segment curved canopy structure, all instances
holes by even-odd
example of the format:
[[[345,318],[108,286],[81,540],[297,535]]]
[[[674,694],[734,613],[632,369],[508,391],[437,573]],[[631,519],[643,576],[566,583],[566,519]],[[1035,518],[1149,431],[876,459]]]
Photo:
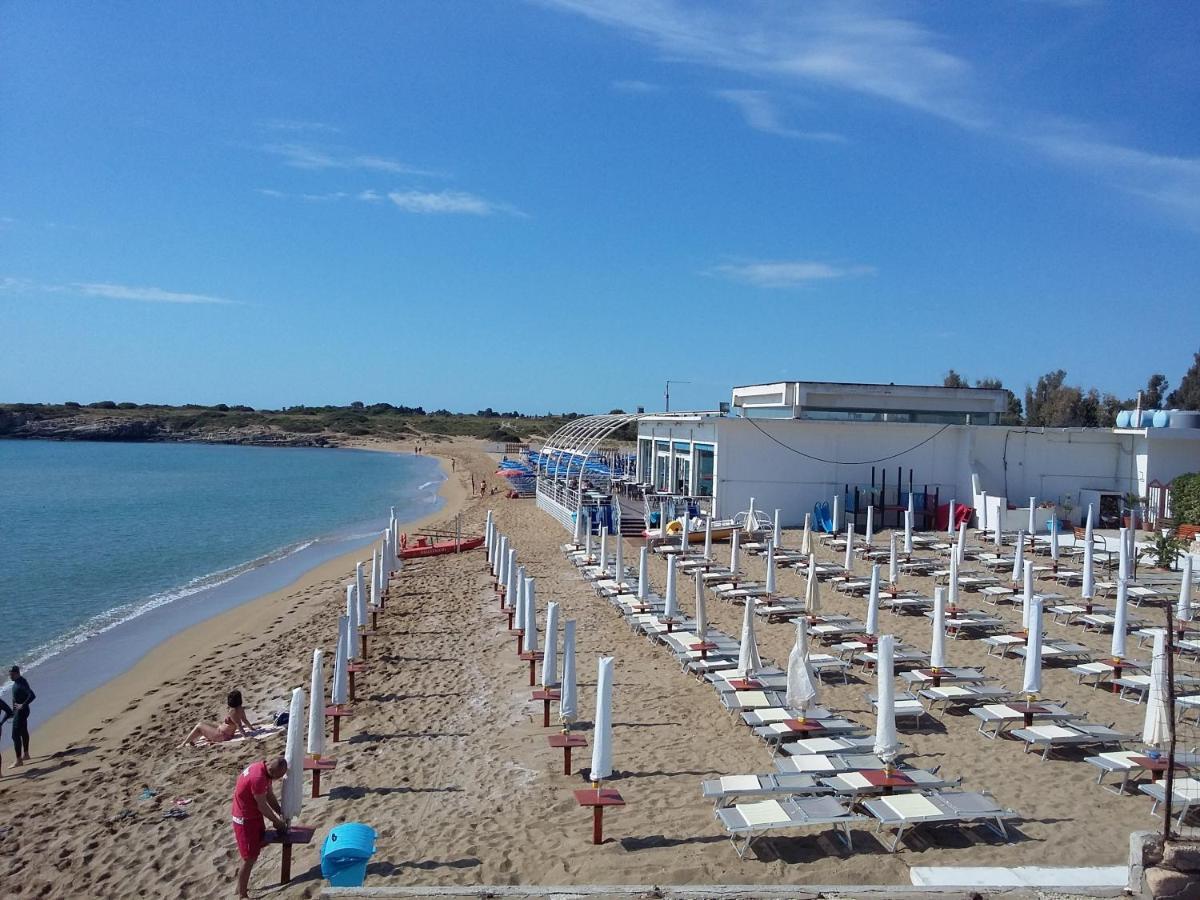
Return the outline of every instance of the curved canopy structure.
[[[539,477],[565,481],[585,475],[592,481],[599,481],[596,487],[606,491],[610,485],[612,472],[596,455],[602,442],[622,427],[639,419],[642,415],[623,413],[582,417],[571,421],[562,426],[547,439],[538,458],[537,472]]]

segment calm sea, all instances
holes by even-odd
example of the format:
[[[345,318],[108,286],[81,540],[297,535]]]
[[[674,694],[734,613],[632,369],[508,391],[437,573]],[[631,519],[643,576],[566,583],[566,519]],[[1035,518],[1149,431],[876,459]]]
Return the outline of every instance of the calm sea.
[[[300,560],[309,566],[372,538],[385,526],[389,507],[395,506],[400,520],[411,520],[437,510],[442,476],[436,459],[364,451],[179,444],[0,441],[0,662],[43,663],[109,641],[105,654],[145,652],[141,644],[117,651],[114,632],[145,618],[184,625],[210,614],[233,599],[203,611],[198,606],[235,580],[246,585],[241,593],[273,589],[295,575]],[[125,669],[136,660],[107,660],[110,668]],[[273,568],[278,577],[263,578]]]

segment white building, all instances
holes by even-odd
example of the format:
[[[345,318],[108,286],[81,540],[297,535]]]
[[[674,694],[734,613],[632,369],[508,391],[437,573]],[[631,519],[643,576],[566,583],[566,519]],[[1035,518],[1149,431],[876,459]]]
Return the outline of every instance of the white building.
[[[753,497],[758,507],[781,508],[785,524],[799,524],[816,503],[872,486],[926,494],[944,507],[951,499],[979,509],[986,492],[991,516],[1003,510],[1016,528],[1025,526],[1030,497],[1036,498],[1042,523],[1052,513],[1079,523],[1089,502],[1110,518],[1120,515],[1122,495],[1146,496],[1153,484],[1166,484],[1179,474],[1200,470],[1200,428],[1194,417],[1180,414],[1167,428],[1039,428],[1001,424],[1009,402],[1005,390],[909,385],[844,384],[821,382],[781,382],[733,388],[731,411],[641,416],[638,425],[638,473],[660,491],[712,498],[713,514],[720,518],[747,509]]]

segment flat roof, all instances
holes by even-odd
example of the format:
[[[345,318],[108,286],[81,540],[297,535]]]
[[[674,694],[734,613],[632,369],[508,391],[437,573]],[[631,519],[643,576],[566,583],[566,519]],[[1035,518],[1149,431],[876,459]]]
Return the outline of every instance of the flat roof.
[[[759,387],[764,387],[777,384],[795,384],[813,386],[886,388],[886,387],[932,389],[945,390],[1000,391],[1008,390],[1004,388],[990,388],[966,386],[960,387],[948,387],[943,385],[897,383],[874,383],[800,380],[794,379],[777,379],[770,382],[759,382],[741,385],[733,385],[732,390]]]

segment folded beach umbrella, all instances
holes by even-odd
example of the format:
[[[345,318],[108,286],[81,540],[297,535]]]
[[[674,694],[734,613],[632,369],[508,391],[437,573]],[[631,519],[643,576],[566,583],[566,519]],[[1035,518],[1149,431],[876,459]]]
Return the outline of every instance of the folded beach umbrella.
[[[874,507],[873,501],[868,503],[867,510],[866,521],[865,546],[869,549],[873,543],[874,531]]]
[[[848,576],[852,570],[853,556],[854,529],[852,524],[849,520],[847,524],[845,544],[844,567],[845,572]]]
[[[535,581],[534,577],[526,577],[524,581],[524,598],[523,605],[524,619],[522,641],[522,649],[524,653],[536,653],[538,649],[538,635],[537,631]]]
[[[594,784],[612,775],[612,705],[613,667],[614,659],[610,657],[600,657],[598,664],[595,720],[594,724],[593,747],[590,776]]]
[[[348,701],[348,663],[347,648],[351,642],[348,616],[339,616],[338,623],[338,636],[336,648],[331,693],[331,700],[334,706],[344,706]]]
[[[515,609],[516,595],[516,549],[510,547],[506,550],[503,568],[503,582],[505,586],[504,602],[503,606],[505,610]],[[505,545],[507,546],[507,539]]]
[[[494,524],[493,511],[489,509],[486,514],[485,525],[485,544],[490,550],[492,541]]]
[[[774,541],[768,541],[766,549],[765,591],[768,597],[773,596],[776,592],[775,546]]]
[[[800,549],[800,553],[807,555],[813,551],[812,540],[812,513],[806,513],[804,520],[804,528],[801,540]]]
[[[1179,596],[1176,609],[1176,619],[1181,623],[1191,621],[1193,617],[1191,600],[1192,590],[1192,573],[1193,567],[1191,555],[1184,555],[1182,563],[1182,577]]]
[[[1060,557],[1059,542],[1059,529],[1058,518],[1056,514],[1052,514],[1050,520],[1050,552],[1051,558],[1056,564]]]
[[[1081,594],[1084,599],[1093,599],[1095,595],[1094,556],[1092,537],[1092,509],[1090,504],[1088,514],[1085,536]]]
[[[303,688],[294,688],[292,694],[289,709],[289,718],[286,735],[285,756],[288,768],[282,785],[280,802],[282,818],[289,824],[300,815],[303,797],[304,726],[305,692]]]
[[[637,598],[640,600],[647,600],[649,593],[648,562],[648,548],[644,545],[640,548],[639,557],[638,582],[637,589]]]
[[[508,548],[508,536],[501,533],[498,537],[496,555],[493,561],[493,573],[500,584],[507,584],[506,568]]]
[[[525,618],[526,594],[525,588],[526,571],[524,566],[518,566],[516,571],[514,597],[514,624],[516,628],[524,629]]]
[[[545,634],[545,646],[541,676],[541,687],[546,688],[556,687],[558,683],[558,631],[559,604],[555,602],[549,602],[547,606]]]
[[[695,631],[699,641],[704,642],[708,627],[708,623],[706,609],[706,600],[703,579],[697,577],[695,580],[695,604],[696,608],[695,617],[696,620]]]
[[[797,620],[795,643],[789,654],[787,673],[785,705],[789,708],[799,711],[801,720],[804,719],[809,708],[816,704],[819,692],[816,678],[812,669],[807,642],[807,625],[802,618]]]
[[[906,557],[911,557],[913,550],[913,537],[914,515],[911,510],[906,510],[904,522],[904,537],[903,550]]]
[[[945,638],[945,590],[941,587],[935,588],[932,627],[932,641],[930,659],[932,669],[936,671],[946,667]]]
[[[887,767],[891,766],[899,750],[895,719],[894,658],[894,637],[890,635],[882,635],[878,641],[876,662],[877,674],[877,682],[876,727],[873,753],[881,758]]]
[[[705,520],[705,532],[703,558],[707,561],[711,561],[713,557],[712,554],[712,542],[713,538],[712,527],[712,517],[710,514]]]
[[[1166,661],[1167,654],[1165,630],[1157,629],[1154,636],[1154,645],[1149,688],[1142,737],[1143,744],[1160,748],[1166,747],[1171,742],[1172,724],[1167,704],[1168,696]]]
[[[889,536],[889,569],[888,584],[894,587],[898,583],[899,571],[899,561],[897,553],[897,539],[895,531],[892,531]]]
[[[948,583],[948,603],[951,608],[957,608],[958,604],[959,590],[959,568],[957,558],[952,556],[950,563],[950,573]]]
[[[781,510],[777,508],[774,510],[772,539],[774,546],[778,547],[782,545],[781,522]]]
[[[613,578],[619,585],[624,583],[625,577],[623,554],[623,539],[619,532],[614,535],[614,543],[615,547],[613,573]]]
[[[586,562],[590,563],[594,560],[593,549],[593,540],[590,528],[585,535],[584,549]]]
[[[574,542],[576,546],[583,546],[586,540],[586,533],[590,530],[588,526],[588,514],[584,506],[581,503],[576,512],[575,523]]]
[[[320,649],[314,650],[310,682],[308,728],[307,733],[307,751],[310,757],[319,759],[323,756],[325,740],[324,689],[324,651]]]
[[[672,555],[667,558],[666,584],[663,619],[678,620],[677,576],[676,557]]]
[[[606,575],[608,571],[608,530],[606,526],[601,526],[600,533],[600,546],[599,569],[601,576]]]
[[[690,518],[686,506],[680,517],[681,524],[680,543],[680,550],[682,554],[688,553],[690,541]]]
[[[872,636],[879,636],[878,624],[880,567],[876,564],[871,569],[870,587],[868,595],[868,605],[866,615],[866,634]]]
[[[831,514],[831,520],[830,525],[832,532],[836,533],[840,528],[841,498],[840,494],[835,493],[832,499]]]
[[[1032,495],[1029,499],[1028,528],[1028,532],[1032,543],[1034,537],[1037,531],[1035,515],[1037,498]]]
[[[736,578],[740,569],[740,531],[734,530],[731,536],[730,565],[730,570]]]
[[[988,529],[987,506],[988,495],[986,491],[981,491],[980,496],[979,530],[986,533]]]
[[[1042,688],[1042,597],[1035,596],[1029,603],[1030,611],[1027,635],[1022,690],[1028,697],[1033,697],[1040,693]]]
[[[755,498],[751,497],[750,500],[744,528],[747,533],[752,533],[755,529],[755,508],[754,506]]]
[[[1014,585],[1020,582],[1023,573],[1024,555],[1024,531],[1018,531],[1014,554],[1014,562],[1010,580]]]
[[[358,626],[362,627],[365,622],[366,614],[367,596],[364,573],[365,562],[361,561],[356,563],[355,574],[355,595],[358,606]]]
[[[1126,655],[1127,625],[1127,591],[1128,587],[1126,579],[1119,579],[1118,583],[1115,603],[1111,647],[1111,654],[1114,659],[1124,659]]]
[[[1003,542],[1002,535],[1003,510],[998,505],[997,509],[996,522],[993,531],[993,543],[995,547],[1000,548]]]
[[[1126,528],[1121,528],[1119,535],[1118,560],[1118,580],[1130,578],[1129,567],[1128,540]]]
[[[1031,601],[1034,595],[1033,580],[1033,562],[1026,559],[1023,563],[1023,625],[1027,630],[1029,626],[1029,618]]]
[[[376,548],[372,548],[371,572],[369,602],[370,607],[375,608],[379,607],[380,585],[378,567],[380,556]]]
[[[955,531],[956,526],[955,519],[956,517],[957,501],[952,498],[948,506],[948,517],[947,536],[953,536]]]
[[[820,602],[819,583],[816,571],[815,554],[810,553],[808,560],[807,582],[805,596],[805,609],[810,618],[815,616],[820,608]]]
[[[355,584],[349,582],[346,586],[346,615],[349,620],[350,632],[350,649],[348,653],[348,659],[352,660],[356,658],[357,636],[361,623],[358,615],[359,607],[357,602]]]
[[[559,718],[564,726],[574,722],[578,716],[577,705],[578,701],[577,690],[575,640],[576,620],[566,620],[564,624],[562,685],[560,691]]]
[[[744,678],[752,675],[762,668],[754,628],[754,606],[748,597],[744,607],[744,612],[738,658],[735,674]]]
[[[956,555],[960,564],[965,562],[966,542],[966,522],[964,521],[959,524],[958,530]]]

